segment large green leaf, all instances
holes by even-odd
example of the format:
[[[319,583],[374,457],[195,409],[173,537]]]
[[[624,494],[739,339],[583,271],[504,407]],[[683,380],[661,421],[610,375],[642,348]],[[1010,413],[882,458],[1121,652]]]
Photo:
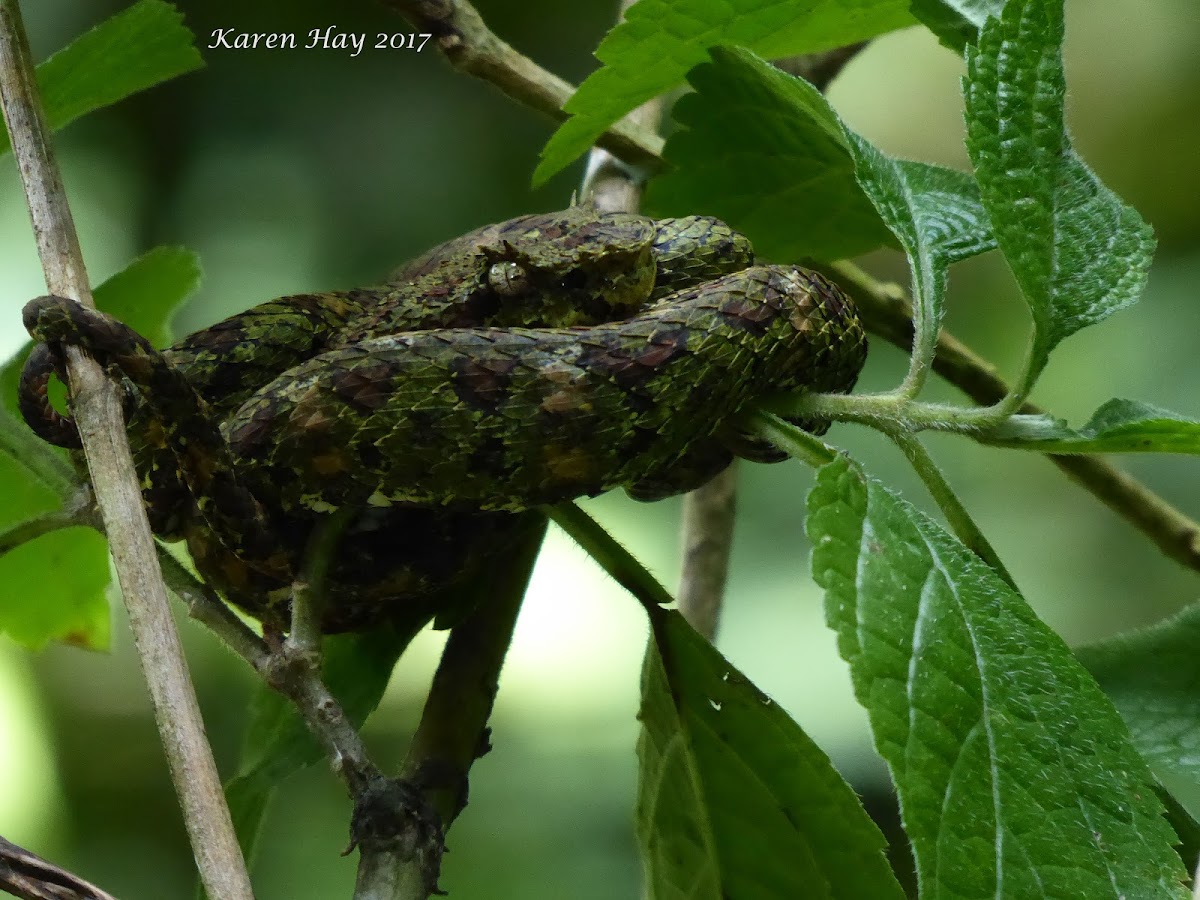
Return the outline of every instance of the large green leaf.
[[[972,177],[952,169],[890,158],[844,125],[821,93],[802,79],[785,74],[748,51],[714,47],[711,63],[697,67],[688,76],[696,92],[681,99],[675,115],[683,127],[669,139],[664,152],[673,169],[649,183],[646,204],[655,214],[672,215],[702,210],[720,216],[749,237],[762,257],[787,261],[805,257],[827,261],[854,255],[897,241],[910,258],[917,334],[936,336],[942,316],[948,268],[952,263],[995,248],[995,240]]]
[[[47,533],[0,556],[0,631],[28,649],[39,650],[52,640],[92,650],[107,650],[110,638],[110,615],[105,593],[110,577],[108,556],[103,538],[91,528],[75,527]]]
[[[644,665],[641,721],[638,832],[652,897],[700,900],[757,900],[761,898],[902,898],[904,894],[884,859],[884,839],[826,756],[783,710],[760,692],[675,611],[650,610],[653,635]]]
[[[967,147],[997,239],[1031,309],[1036,327],[1032,372],[1040,372],[1050,352],[1062,339],[1136,301],[1144,285],[1154,246],[1152,231],[1136,212],[1105,187],[1073,151],[1062,120],[1065,85],[1062,66],[1063,0],[1009,0],[1000,19],[989,19],[980,32],[978,47],[967,48],[968,75],[964,83],[968,132]]]
[[[1058,454],[1089,453],[1163,453],[1200,454],[1200,422],[1139,401],[1113,399],[1100,407],[1086,425],[1077,430],[1071,429],[1061,420],[1046,416],[1013,416],[997,427],[976,435],[978,439],[991,445]]]
[[[924,898],[1065,898],[1186,897],[1182,869],[1150,775],[1116,710],[1065,645],[996,573],[925,515],[843,459],[822,467],[808,501],[814,577],[826,590],[828,622],[838,631],[840,653],[850,663],[856,694],[868,711],[877,748],[887,762],[897,788]]]
[[[668,172],[648,183],[645,208],[655,215],[683,215],[701,212],[718,216],[748,236],[761,257],[782,262],[807,257],[824,261],[855,256],[892,242],[875,209],[856,181],[854,159],[840,121],[819,92],[803,80],[784,73],[747,51],[713,48],[712,62],[695,67],[687,77],[696,92],[682,97],[673,114],[682,127],[669,138],[663,153],[671,166]]]
[[[140,0],[134,5],[103,22],[39,65],[36,73],[47,123],[55,131],[88,112],[117,102],[126,97],[203,65],[192,34],[182,22],[182,16],[173,6],[160,0]],[[10,149],[6,133],[0,123],[0,154]]]
[[[94,298],[98,308],[114,316],[148,339],[156,347],[166,346],[173,338],[170,322],[172,317],[199,285],[201,277],[199,258],[193,251],[177,246],[159,246],[142,255],[120,272],[112,276],[95,289]]]
[[[912,274],[912,293],[917,346],[926,345],[929,362],[944,314],[948,269],[951,264],[995,248],[995,240],[974,181],[965,173],[929,164],[893,159],[880,152],[861,137],[846,130],[855,159],[858,180],[885,223],[899,241],[907,256]]]
[[[1115,637],[1100,643],[1077,649],[1077,656],[1093,675],[1121,713],[1132,735],[1134,744],[1150,764],[1162,773],[1181,776],[1200,786],[1200,652],[1200,604],[1194,604],[1172,618],[1150,628]]]
[[[580,156],[609,125],[643,102],[679,84],[688,70],[704,59],[707,48],[718,45],[744,46],[770,59],[811,52],[854,43],[913,23],[906,0],[641,0],[628,10],[624,22],[616,26],[597,48],[596,57],[605,65],[587,78],[563,108],[573,115],[550,137],[533,178],[538,185]]]

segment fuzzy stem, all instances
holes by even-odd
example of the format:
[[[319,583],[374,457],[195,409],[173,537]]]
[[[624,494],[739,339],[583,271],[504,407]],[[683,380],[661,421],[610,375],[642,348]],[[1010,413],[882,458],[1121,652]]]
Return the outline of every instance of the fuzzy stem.
[[[1069,477],[1145,535],[1168,557],[1191,569],[1200,571],[1200,524],[1134,478],[1100,457],[1088,455],[1063,455],[1047,454],[1047,458]],[[870,331],[884,338],[903,350],[909,350],[912,340],[911,311],[904,292],[897,285],[878,281],[852,263],[842,262],[827,267],[827,272],[851,293]],[[998,375],[995,366],[943,329],[939,337],[933,369],[981,405],[995,404],[1011,393],[1009,385]],[[1026,414],[1045,415],[1046,411],[1030,402],[1014,411]]]

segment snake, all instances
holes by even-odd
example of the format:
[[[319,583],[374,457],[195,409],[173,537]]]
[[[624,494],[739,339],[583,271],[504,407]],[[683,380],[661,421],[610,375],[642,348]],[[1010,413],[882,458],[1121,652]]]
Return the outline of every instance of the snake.
[[[600,211],[586,204],[489,225],[435,247],[371,287],[278,297],[195,333],[162,351],[112,317],[60,297],[41,297],[25,306],[24,322],[38,346],[25,365],[19,395],[21,411],[35,433],[60,446],[78,447],[77,431],[47,400],[49,373],[62,370],[62,346],[81,346],[123,381],[127,396],[127,426],[152,528],[163,539],[186,539],[198,572],[230,601],[266,623],[285,628],[287,598],[315,530],[336,513],[350,517],[328,577],[324,630],[360,629],[394,615],[434,615],[466,580],[495,562],[554,504],[621,488],[638,500],[655,500],[694,489],[738,457],[772,463],[785,456],[749,430],[742,415],[757,399],[796,391],[849,392],[865,362],[866,338],[853,303],[839,287],[808,268],[760,263],[747,238],[711,216],[655,218]],[[797,422],[817,434],[829,423]]]

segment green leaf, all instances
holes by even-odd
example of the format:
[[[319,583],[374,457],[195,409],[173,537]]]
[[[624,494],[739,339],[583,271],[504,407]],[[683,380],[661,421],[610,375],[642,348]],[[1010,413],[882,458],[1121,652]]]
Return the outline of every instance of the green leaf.
[[[926,516],[842,459],[821,469],[808,501],[814,577],[826,590],[827,617],[838,633],[840,653],[850,664],[857,697],[868,710],[877,748],[890,767],[917,865],[922,897],[1068,898],[1185,897],[1184,872],[1172,847],[1175,839],[1153,792],[1154,782],[1115,709],[1065,645],[992,570]]]
[[[896,236],[907,255],[912,273],[912,294],[917,348],[924,346],[930,364],[943,317],[949,265],[996,248],[996,242],[973,179],[965,173],[925,163],[896,160],[881,153],[861,137],[847,130],[858,180],[888,228]]]
[[[247,859],[251,858],[268,802],[278,784],[291,775],[320,760],[324,754],[291,702],[260,683],[256,690],[251,721],[244,740],[238,773],[226,783],[225,792],[240,845]],[[351,723],[357,728],[379,704],[397,660],[424,621],[403,630],[391,627],[380,627],[366,633],[329,636],[324,641],[323,677],[327,686],[338,700]]]
[[[999,17],[1005,0],[911,0],[911,12],[936,35],[944,46],[961,53],[966,45],[977,40],[979,30],[989,17]]]
[[[193,251],[177,246],[160,246],[139,257],[122,271],[114,275],[94,290],[94,298],[98,308],[116,317],[151,341],[157,347],[165,347],[173,339],[169,320],[199,285],[201,277],[199,258]]]
[[[713,62],[696,68],[688,75],[695,92],[681,99],[674,114],[683,128],[674,133],[663,151],[673,170],[649,182],[646,205],[657,215],[677,215],[701,209],[716,214],[748,236],[762,257],[783,260],[805,257],[826,261],[852,256],[898,241],[910,258],[917,332],[935,340],[942,314],[949,265],[995,248],[995,239],[972,177],[956,170],[889,158],[843,124],[821,93],[802,79],[789,76],[745,50],[712,49]]]
[[[645,208],[655,215],[685,215],[699,211],[718,216],[748,236],[761,258],[787,262],[805,257],[826,261],[854,256],[893,242],[855,178],[854,160],[841,124],[822,96],[804,80],[788,75],[746,51],[713,48],[712,62],[694,68],[687,78],[696,92],[680,98],[673,115],[683,128],[673,133],[663,152],[672,169],[648,184]]]
[[[1077,655],[1111,699],[1129,727],[1134,745],[1157,772],[1181,776],[1200,786],[1200,653],[1200,604],[1193,604],[1174,617],[1151,627],[1077,649]]]
[[[1064,338],[1136,301],[1144,285],[1154,246],[1152,231],[1133,209],[1123,204],[1072,151],[1063,120],[1065,85],[1062,66],[1063,0],[1009,0],[1000,19],[990,19],[981,31],[978,46],[967,50],[968,74],[964,84],[968,133],[967,148],[1000,246],[1031,309],[1036,328],[1031,375],[1040,373],[1051,350]]]
[[[1185,869],[1190,872],[1196,872],[1197,861],[1200,856],[1200,825],[1188,810],[1165,788],[1160,784],[1155,792],[1166,809],[1166,818],[1172,829],[1179,838],[1176,850]]]
[[[171,5],[160,0],[140,0],[134,5],[103,22],[39,65],[36,73],[48,126],[55,131],[88,112],[117,102],[125,97],[202,66],[203,62],[193,43],[194,37],[182,22],[182,15]],[[6,133],[0,125],[0,154],[10,149]]]
[[[586,151],[607,127],[643,102],[679,84],[688,70],[704,60],[707,48],[718,45],[743,46],[771,59],[851,44],[914,23],[904,0],[695,0],[639,0],[602,42],[594,55],[605,65],[587,78],[563,107],[572,117],[562,124],[546,145],[532,180],[538,186]]]
[[[651,610],[653,635],[644,666],[637,828],[652,897],[703,900],[743,900],[779,897],[832,898],[902,898],[904,894],[884,859],[885,840],[826,756],[786,713],[760,692],[674,611]]]
[[[0,631],[28,649],[39,650],[52,640],[93,650],[108,650],[110,638],[110,616],[105,590],[110,578],[108,555],[104,538],[91,528],[74,527],[45,534],[0,556]]]
[[[1086,425],[1077,430],[1070,429],[1063,420],[1047,416],[1024,415],[1011,417],[999,426],[976,435],[978,440],[991,445],[1058,454],[1159,452],[1200,455],[1200,422],[1154,406],[1133,400],[1112,399],[1099,408]]]

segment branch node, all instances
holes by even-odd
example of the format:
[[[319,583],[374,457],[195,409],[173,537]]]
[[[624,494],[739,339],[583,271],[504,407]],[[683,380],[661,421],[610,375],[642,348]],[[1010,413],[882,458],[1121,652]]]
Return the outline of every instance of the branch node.
[[[445,895],[438,885],[442,858],[446,851],[442,820],[433,806],[426,800],[422,791],[406,780],[386,778],[380,775],[372,779],[356,797],[350,828],[350,843],[342,855],[347,855],[357,847],[364,856],[385,854],[404,862],[415,862],[420,870],[426,893],[433,895]]]

